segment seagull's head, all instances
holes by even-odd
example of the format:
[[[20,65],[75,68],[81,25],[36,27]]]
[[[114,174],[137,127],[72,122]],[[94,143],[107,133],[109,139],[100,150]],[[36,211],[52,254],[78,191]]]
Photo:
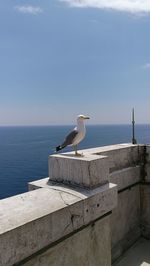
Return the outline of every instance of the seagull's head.
[[[91,118],[88,116],[83,115],[79,115],[77,118],[77,121],[83,121]]]

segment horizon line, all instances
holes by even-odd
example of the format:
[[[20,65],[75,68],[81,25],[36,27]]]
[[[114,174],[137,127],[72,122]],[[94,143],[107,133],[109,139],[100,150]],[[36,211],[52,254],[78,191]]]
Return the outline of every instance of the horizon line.
[[[56,126],[73,126],[77,125],[74,123],[69,124],[6,124],[0,125],[0,127],[41,127]],[[118,125],[124,126],[128,125],[129,126],[131,125],[132,127],[132,123],[96,123],[94,124],[87,124],[86,127],[91,126],[111,126],[109,125],[116,126],[120,126]],[[136,123],[135,126],[138,125],[150,125],[150,123]]]

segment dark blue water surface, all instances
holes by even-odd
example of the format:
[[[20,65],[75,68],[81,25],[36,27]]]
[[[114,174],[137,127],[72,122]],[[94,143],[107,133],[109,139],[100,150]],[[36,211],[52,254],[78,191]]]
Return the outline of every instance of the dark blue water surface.
[[[22,127],[0,127],[0,199],[21,193],[27,191],[27,183],[31,181],[39,179],[48,176],[48,155],[54,153],[54,147],[61,143],[65,136],[72,128],[72,126],[30,126]],[[80,145],[80,149],[114,144],[131,142],[131,126],[127,125],[102,125],[98,126],[87,126],[87,133],[86,137]],[[138,143],[150,143],[150,125],[136,125],[136,136]],[[68,152],[68,149],[64,150]]]

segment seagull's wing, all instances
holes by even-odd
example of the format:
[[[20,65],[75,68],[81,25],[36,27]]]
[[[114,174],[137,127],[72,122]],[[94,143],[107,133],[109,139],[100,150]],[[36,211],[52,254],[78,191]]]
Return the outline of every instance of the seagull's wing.
[[[65,139],[61,146],[64,147],[65,147],[72,144],[74,140],[78,133],[77,129],[76,128],[68,134]]]

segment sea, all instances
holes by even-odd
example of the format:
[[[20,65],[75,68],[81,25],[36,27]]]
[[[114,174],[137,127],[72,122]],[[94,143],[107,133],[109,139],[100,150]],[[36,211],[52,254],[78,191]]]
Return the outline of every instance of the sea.
[[[55,153],[55,147],[61,143],[66,135],[72,128],[72,126],[1,126],[0,129],[0,199],[1,199],[25,192],[28,190],[28,182],[44,178],[48,176],[48,155]],[[80,149],[89,148],[122,143],[131,143],[132,137],[132,129],[131,125],[91,125],[87,127],[87,133],[85,139],[80,143],[79,147]],[[135,132],[137,142],[141,144],[150,144],[150,125],[136,125]],[[72,148],[67,148],[63,151],[70,151]]]

